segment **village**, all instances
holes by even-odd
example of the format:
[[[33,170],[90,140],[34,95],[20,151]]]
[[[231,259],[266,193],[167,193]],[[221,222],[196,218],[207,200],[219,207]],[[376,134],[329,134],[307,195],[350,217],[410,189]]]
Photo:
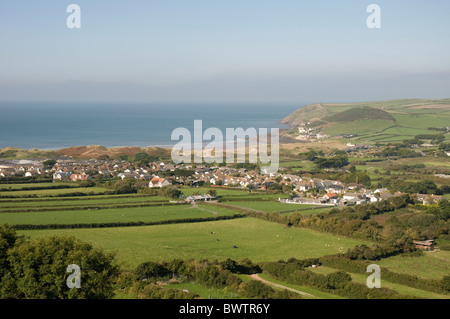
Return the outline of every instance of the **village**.
[[[357,205],[385,200],[405,194],[400,192],[392,192],[385,188],[371,189],[359,183],[345,183],[339,180],[319,179],[284,173],[281,167],[277,173],[263,174],[256,169],[238,168],[222,166],[175,164],[169,162],[159,161],[149,163],[147,167],[136,168],[133,163],[119,160],[78,160],[70,158],[54,159],[53,167],[46,167],[42,162],[34,160],[1,160],[0,165],[0,180],[17,177],[40,178],[46,176],[56,182],[82,182],[91,181],[92,185],[97,181],[130,179],[138,186],[144,188],[159,188],[170,185],[177,186],[185,185],[193,187],[202,186],[209,186],[213,188],[225,188],[244,189],[250,191],[276,191],[289,194],[289,198],[278,201],[289,204],[301,204],[335,206]],[[439,195],[425,194],[415,194],[416,201],[425,205],[437,204],[443,197]],[[211,200],[211,196],[201,195],[190,200]]]

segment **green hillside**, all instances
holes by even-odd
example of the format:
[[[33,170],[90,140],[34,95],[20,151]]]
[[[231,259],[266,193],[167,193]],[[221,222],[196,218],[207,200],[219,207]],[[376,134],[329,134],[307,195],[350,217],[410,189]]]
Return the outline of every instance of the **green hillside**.
[[[435,100],[417,99],[396,100],[358,103],[324,104],[325,103],[307,105],[295,111],[281,121],[294,128],[300,125],[308,123],[332,137],[344,134],[358,134],[353,139],[357,141],[386,142],[395,142],[413,138],[417,135],[437,133],[429,128],[443,128],[450,125],[450,99]],[[450,139],[448,132],[445,139]]]
[[[336,114],[326,117],[322,120],[329,122],[350,122],[360,120],[388,120],[395,121],[395,119],[392,115],[387,112],[380,109],[369,107],[358,107],[352,108]]]

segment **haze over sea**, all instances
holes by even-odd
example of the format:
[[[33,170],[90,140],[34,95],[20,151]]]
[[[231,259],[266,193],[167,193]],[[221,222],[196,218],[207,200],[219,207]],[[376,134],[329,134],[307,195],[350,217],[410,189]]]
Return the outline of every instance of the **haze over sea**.
[[[168,147],[175,145],[178,141],[171,141],[171,133],[175,128],[184,127],[190,130],[193,136],[194,120],[203,120],[203,131],[210,127],[216,127],[222,130],[225,137],[226,128],[268,128],[286,128],[279,121],[304,104],[294,105],[222,105],[166,104],[150,103],[146,104],[92,103],[11,103],[1,102],[0,107],[0,149],[10,146],[26,149],[36,148],[41,149],[57,149],[74,146],[101,145],[106,147],[135,146],[143,147],[152,146]]]

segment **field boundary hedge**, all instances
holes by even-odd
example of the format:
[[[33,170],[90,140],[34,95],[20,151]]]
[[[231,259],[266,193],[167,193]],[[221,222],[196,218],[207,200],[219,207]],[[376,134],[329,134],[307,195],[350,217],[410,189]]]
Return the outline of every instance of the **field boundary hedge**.
[[[425,279],[412,275],[393,272],[384,267],[380,267],[381,271],[381,279],[393,283],[404,285],[412,288],[424,290],[441,294],[448,294],[448,292],[443,289],[440,280],[432,279]],[[319,258],[319,262],[324,266],[331,268],[351,272],[349,273],[367,274],[366,269],[370,263],[352,260],[338,256],[326,256]]]
[[[24,195],[0,195],[0,199],[7,198],[5,199],[20,198],[18,199],[27,198],[48,198],[69,197],[74,197],[95,196],[116,195],[117,195],[114,191],[110,191],[94,193],[93,191],[92,191],[88,193],[80,192],[76,192],[63,194],[45,195],[30,194]]]
[[[60,198],[54,197],[52,198],[43,196],[38,198],[33,197],[22,202],[30,202],[51,201],[63,201],[90,200],[99,200],[106,199],[129,198],[154,197],[150,195],[124,195],[120,194],[100,195],[102,194],[97,195],[95,194],[91,195],[87,194],[87,196],[103,196],[105,197],[89,198],[83,198],[83,196],[77,196],[74,198]],[[21,202],[17,200],[8,199],[4,200],[0,200],[0,203],[14,203]],[[164,201],[169,202],[169,200],[161,200],[159,201]],[[2,198],[0,195],[0,199]],[[11,197],[7,197],[5,198],[9,198]],[[22,197],[18,197],[16,198],[20,198]],[[66,197],[68,196],[63,196]]]
[[[57,206],[59,207],[43,208],[27,209],[7,210],[1,211],[0,209],[0,214],[15,213],[37,212],[58,211],[62,211],[85,210],[91,210],[114,209],[127,208],[144,207],[165,206],[187,205],[187,203],[154,202],[149,203],[135,204],[118,204],[107,206],[106,205],[102,206],[81,206],[65,207]]]
[[[25,187],[13,189],[9,188],[0,188],[0,192],[10,192],[23,191],[42,190],[60,189],[79,188],[80,188],[80,185],[50,185],[52,186],[49,186]],[[87,188],[93,186],[84,186]]]
[[[75,229],[98,228],[128,227],[146,226],[161,225],[173,224],[186,223],[192,223],[212,221],[225,220],[247,217],[242,214],[237,214],[229,216],[208,217],[202,218],[191,218],[168,220],[145,222],[140,221],[136,222],[122,222],[100,223],[89,223],[67,224],[57,224],[37,225],[29,224],[11,225],[17,230],[37,230],[60,229]]]

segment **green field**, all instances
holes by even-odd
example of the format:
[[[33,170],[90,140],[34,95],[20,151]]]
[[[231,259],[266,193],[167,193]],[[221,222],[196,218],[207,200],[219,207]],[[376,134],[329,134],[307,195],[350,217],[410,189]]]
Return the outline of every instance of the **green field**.
[[[357,134],[360,136],[357,138],[369,137],[369,135],[373,135],[384,131],[391,127],[395,126],[394,122],[387,120],[359,120],[348,123],[337,123],[330,127],[324,129],[322,132],[331,136],[335,136],[341,134]]]
[[[238,213],[232,210],[220,207],[201,205],[199,203],[198,208],[187,205],[172,205],[130,208],[116,209],[86,210],[77,210],[41,212],[0,213],[0,223],[7,223],[11,225],[17,225],[26,224],[35,225],[58,224],[80,224],[103,223],[136,222],[150,222],[194,218],[208,218],[222,216],[231,216]]]
[[[297,285],[285,282],[278,280],[263,272],[258,276],[270,282],[283,285],[284,286],[298,290],[312,295],[317,298],[315,298],[304,296],[302,296],[302,298],[307,299],[314,299],[318,298],[323,299],[343,299],[345,298],[339,296],[324,292],[318,289],[312,287],[302,286]]]
[[[403,100],[395,100],[374,102],[339,104],[314,104],[305,106],[288,115],[282,122],[293,127],[313,119],[328,122],[320,128],[326,134],[333,136],[344,134],[358,134],[350,141],[367,142],[400,142],[406,139],[410,139],[419,134],[437,133],[427,130],[431,127],[446,127],[450,121],[450,99],[441,100],[407,99]],[[446,134],[447,140],[450,135]]]
[[[252,209],[269,213],[274,212],[292,211],[294,210],[298,211],[304,214],[315,214],[329,210],[332,207],[327,207],[315,205],[301,204],[293,204],[281,203],[277,201],[232,201],[228,202],[223,202],[224,204],[229,205]]]
[[[396,283],[392,283],[385,280],[383,280],[383,276],[381,272],[381,287],[390,289],[395,291],[401,294],[413,296],[421,298],[440,299],[450,299],[450,295],[445,295],[414,288]],[[309,269],[310,271],[321,274],[326,275],[339,271],[332,268],[321,266],[314,269],[313,268]],[[352,281],[365,285],[367,281],[368,275],[358,274],[347,272],[352,277]]]
[[[60,182],[56,183],[48,182],[38,182],[34,183],[28,183],[8,184],[1,184],[0,182],[0,191],[4,189],[17,190],[24,188],[32,187],[33,188],[39,187],[40,188],[48,188],[57,186],[58,187],[62,187],[62,186],[70,188],[71,187],[77,187],[79,183],[69,182]]]
[[[168,199],[158,196],[141,197],[135,196],[129,197],[115,195],[100,199],[92,198],[87,200],[85,196],[67,199],[65,197],[60,200],[50,199],[36,201],[32,199],[10,200],[0,199],[0,212],[6,210],[24,208],[45,208],[66,207],[98,206],[128,204],[133,204],[157,202],[168,202]]]
[[[95,187],[79,187],[75,188],[55,189],[33,190],[20,190],[12,192],[6,191],[0,192],[0,197],[5,196],[14,196],[35,195],[38,197],[42,197],[55,195],[62,194],[66,194],[78,192],[89,194],[93,193],[93,194],[106,192],[112,190],[107,188]],[[0,184],[1,185],[8,185],[6,184]]]
[[[109,251],[116,251],[120,264],[126,268],[132,268],[142,262],[151,260],[155,261],[170,260],[176,258],[184,259],[201,258],[223,260],[229,258],[237,260],[248,258],[256,262],[265,261],[274,261],[293,257],[300,259],[323,256],[340,252],[339,248],[346,250],[364,242],[358,240],[350,239],[298,228],[287,229],[282,225],[253,218],[240,218],[240,219],[184,224],[178,224],[132,227],[89,229],[44,230],[22,231],[17,232],[34,238],[38,237],[56,235],[72,235]]]
[[[417,276],[421,278],[430,279],[439,279],[450,274],[450,251],[440,251],[438,252],[425,252],[425,256],[413,257],[396,256],[383,259],[377,263],[381,266],[385,267],[394,272],[403,273]]]

